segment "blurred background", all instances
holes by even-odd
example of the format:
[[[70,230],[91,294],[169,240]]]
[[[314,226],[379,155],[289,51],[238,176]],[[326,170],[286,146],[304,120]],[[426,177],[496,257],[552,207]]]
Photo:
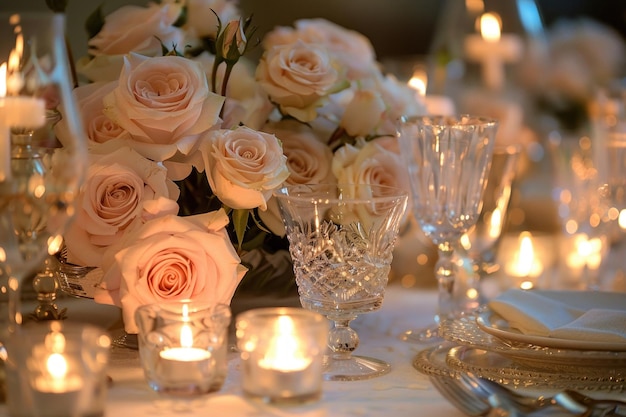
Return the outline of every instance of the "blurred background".
[[[447,2],[440,0],[318,0],[314,1],[272,0],[240,0],[239,4],[246,15],[253,14],[261,36],[276,25],[290,25],[295,19],[317,17],[323,17],[343,26],[361,32],[370,39],[380,59],[401,55],[423,54],[427,52],[438,20],[445,11]],[[626,36],[626,0],[536,0],[547,27],[561,18],[589,17],[604,23],[613,28],[624,37]],[[80,56],[86,52],[86,38],[84,23],[88,15],[101,5],[105,13],[112,11],[125,4],[146,5],[146,0],[69,0],[67,14],[71,43],[75,55]],[[45,0],[2,0],[0,4],[0,11],[46,10]]]

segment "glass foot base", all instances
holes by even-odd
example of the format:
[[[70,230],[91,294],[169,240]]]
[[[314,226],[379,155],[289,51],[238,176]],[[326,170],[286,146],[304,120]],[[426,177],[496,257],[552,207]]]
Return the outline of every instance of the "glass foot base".
[[[408,330],[403,333],[399,336],[400,339],[407,342],[423,345],[433,345],[438,344],[444,341],[444,340],[439,333],[439,328],[437,324],[434,324],[428,327],[416,330]]]
[[[353,355],[348,359],[333,359],[327,356],[324,357],[324,380],[331,381],[348,381],[368,379],[373,378],[388,373],[392,367],[387,362],[373,358]]]

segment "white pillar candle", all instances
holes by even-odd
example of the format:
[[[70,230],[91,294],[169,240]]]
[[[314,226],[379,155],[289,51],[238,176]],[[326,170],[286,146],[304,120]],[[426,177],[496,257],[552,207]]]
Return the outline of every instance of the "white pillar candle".
[[[8,79],[15,79],[14,74],[7,78],[7,64],[3,63],[0,67],[0,182],[10,180],[11,176],[11,128],[37,129],[45,124],[45,101],[40,98],[20,96],[6,96]],[[8,87],[14,88],[15,80]]]
[[[466,57],[470,60],[479,62],[482,67],[482,76],[484,84],[490,89],[501,89],[504,84],[504,67],[506,63],[514,63],[521,59],[523,51],[523,43],[519,36],[510,34],[501,34],[501,30],[499,18],[496,14],[490,13],[484,13],[480,19],[480,24],[481,34],[468,35],[465,40],[464,47]]]

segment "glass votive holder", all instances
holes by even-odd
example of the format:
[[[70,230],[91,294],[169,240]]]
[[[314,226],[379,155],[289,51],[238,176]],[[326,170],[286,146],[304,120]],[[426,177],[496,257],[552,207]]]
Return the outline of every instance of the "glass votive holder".
[[[49,321],[28,324],[21,327],[6,342],[8,356],[6,367],[7,408],[10,417],[96,417],[103,416],[108,385],[106,370],[110,353],[111,339],[105,330],[93,325],[55,321]]]
[[[219,390],[223,385],[227,372],[227,351],[228,329],[231,319],[230,306],[223,304],[212,304],[196,301],[185,300],[165,303],[140,306],[136,311],[136,320],[139,329],[138,338],[140,360],[148,383],[153,390],[160,394],[175,397],[187,397],[205,394]]]
[[[323,357],[327,346],[328,330],[328,321],[320,314],[299,308],[276,307],[278,308],[260,308],[247,311],[237,316],[236,323],[237,346],[241,354],[242,370],[242,387],[245,395],[270,403],[296,403],[314,401],[320,398],[322,391]]]

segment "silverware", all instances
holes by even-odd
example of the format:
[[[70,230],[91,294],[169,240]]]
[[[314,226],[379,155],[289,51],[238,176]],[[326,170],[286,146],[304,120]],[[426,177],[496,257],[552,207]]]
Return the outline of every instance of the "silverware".
[[[613,399],[595,399],[572,390],[567,390],[558,393],[551,397],[541,396],[537,397],[527,396],[516,392],[494,381],[468,374],[461,374],[461,381],[476,395],[482,398],[493,407],[516,410],[524,414],[534,412],[552,406],[557,406],[574,415],[584,417],[600,417],[612,415],[617,416],[626,416],[626,402]]]
[[[573,390],[566,390],[559,393],[554,396],[554,402],[564,408],[571,411],[576,410],[583,416],[591,416],[598,417],[611,415],[620,416],[626,416],[626,402],[614,399],[598,399],[592,398]]]
[[[471,417],[479,417],[488,415],[492,408],[489,404],[485,402],[478,396],[477,396],[470,390],[459,380],[451,376],[447,377],[438,376],[429,378],[433,385],[442,395],[445,398],[452,404],[465,414]]]

